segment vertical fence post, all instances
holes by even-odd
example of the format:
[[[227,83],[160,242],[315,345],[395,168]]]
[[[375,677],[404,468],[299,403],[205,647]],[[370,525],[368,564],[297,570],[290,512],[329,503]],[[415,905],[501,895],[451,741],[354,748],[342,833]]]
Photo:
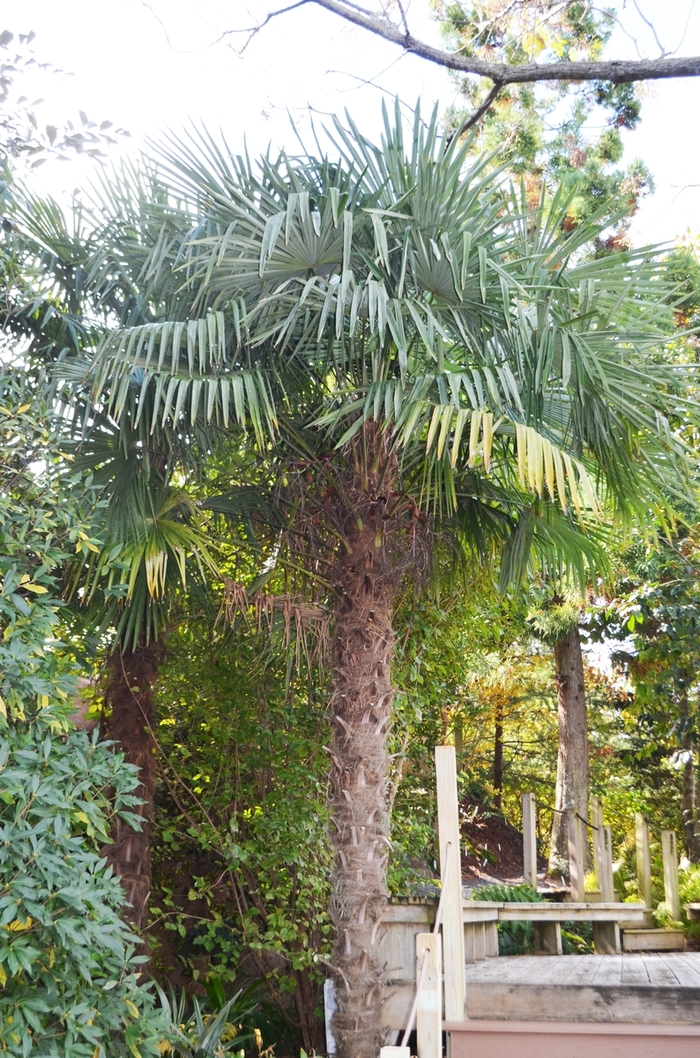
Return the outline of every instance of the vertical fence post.
[[[674,920],[680,920],[680,906],[676,836],[673,831],[662,831],[662,847],[664,882],[665,901]]]
[[[651,871],[649,847],[649,831],[645,817],[640,813],[636,813],[636,835],[637,883],[641,899],[646,908],[651,908]]]
[[[612,835],[610,826],[602,826],[601,831],[602,840],[601,843],[601,875],[600,881],[601,897],[601,901],[609,903],[615,901],[612,861],[613,863],[612,848]]]
[[[457,785],[455,748],[448,746],[435,746],[439,843],[442,883],[444,889],[442,926],[445,1000],[445,1018],[449,1021],[463,1021],[466,1015],[465,969],[459,812]]]
[[[601,899],[605,899],[602,895],[603,885],[602,881],[603,875],[603,828],[604,827],[602,800],[596,795],[590,797],[589,818],[592,828],[593,862],[597,888],[601,891]]]
[[[422,985],[418,993],[417,1002],[416,1030],[417,1034],[417,1058],[441,1058],[442,1050],[442,980],[441,937],[439,933],[422,933],[416,935],[416,965],[417,981],[420,974],[420,968],[425,959],[425,966]]]
[[[534,793],[523,793],[522,798],[523,832],[523,874],[525,883],[535,889],[537,888],[537,846],[536,823],[536,805]]]
[[[571,897],[574,902],[585,902],[585,882],[584,847],[582,825],[581,821],[575,809],[571,808],[567,810],[567,827],[569,856]]]
[[[332,979],[328,978],[324,981],[324,1013],[327,1053],[329,1056],[337,1054],[337,1044],[332,1029],[332,1021],[333,1015],[337,1009],[335,990],[335,986]]]

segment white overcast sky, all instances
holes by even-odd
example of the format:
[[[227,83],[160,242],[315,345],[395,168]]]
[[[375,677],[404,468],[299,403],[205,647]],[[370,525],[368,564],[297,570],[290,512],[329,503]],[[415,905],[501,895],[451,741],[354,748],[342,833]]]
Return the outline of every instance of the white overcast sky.
[[[382,90],[413,105],[419,95],[426,110],[437,103],[442,111],[456,99],[455,87],[447,72],[412,56],[400,57],[398,50],[311,4],[271,22],[250,44],[242,57],[236,53],[244,38],[230,37],[234,47],[215,42],[225,30],[253,25],[271,8],[284,6],[284,0],[118,0],[4,0],[0,27],[17,33],[35,30],[34,55],[71,73],[71,77],[43,76],[30,86],[46,99],[39,114],[47,121],[86,111],[91,119],[109,119],[130,131],[132,148],[165,127],[181,128],[188,120],[202,121],[212,130],[222,127],[232,148],[241,148],[245,137],[251,151],[273,146],[295,147],[288,112],[302,129],[308,129],[309,107],[321,115],[349,110],[360,126],[372,132],[378,128]],[[642,157],[656,177],[657,191],[635,218],[633,232],[637,243],[669,241],[687,231],[700,232],[700,78],[655,83],[644,88],[643,120],[637,131],[626,135],[626,158]],[[643,14],[652,23],[664,49],[686,55],[700,55],[700,0],[637,0]],[[659,54],[651,33],[635,13],[631,0],[617,0],[625,23],[645,57]],[[429,13],[429,0],[408,0],[409,18],[413,35],[439,43],[439,32]],[[60,193],[88,178],[83,166],[45,166],[41,183]],[[634,43],[620,31],[609,49],[609,55],[636,57]]]

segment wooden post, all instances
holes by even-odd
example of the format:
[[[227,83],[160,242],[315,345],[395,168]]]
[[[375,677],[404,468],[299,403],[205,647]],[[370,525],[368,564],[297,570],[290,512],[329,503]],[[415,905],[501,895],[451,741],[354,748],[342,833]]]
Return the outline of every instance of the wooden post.
[[[648,827],[645,817],[640,813],[636,813],[636,847],[637,869],[637,883],[641,899],[646,908],[651,908],[651,872],[649,846],[649,834]]]
[[[522,798],[523,830],[523,875],[525,883],[535,889],[537,888],[537,847],[536,824],[536,806],[534,793],[523,793]]]
[[[418,994],[416,1022],[417,1042],[417,1058],[441,1058],[442,1052],[442,981],[441,938],[439,934],[421,933],[416,935],[416,980],[418,981],[424,957],[426,965],[423,974],[423,982]]]
[[[602,881],[603,859],[603,828],[604,824],[602,802],[600,798],[594,795],[590,797],[589,819],[593,829],[592,833],[593,855],[593,862],[597,888],[601,891],[601,901],[606,899],[602,896],[603,886]]]
[[[611,903],[615,901],[612,865],[612,842],[611,827],[602,826],[600,832],[601,836],[600,861],[600,900],[605,903]],[[597,954],[618,954],[621,950],[619,922],[598,922],[593,924],[594,949]]]
[[[665,901],[674,920],[679,921],[681,912],[680,905],[678,874],[678,863],[676,843],[676,834],[672,831],[661,831],[664,881]]]
[[[582,824],[575,809],[571,808],[567,812],[567,825],[569,856],[571,900],[575,902],[585,902],[585,880],[584,849]]]
[[[463,752],[463,737],[462,720],[460,716],[455,720],[454,733],[454,742],[458,769],[462,768],[461,767]]]
[[[601,874],[600,879],[601,901],[609,903],[615,901],[613,872],[612,837],[611,828],[604,825],[601,829]]]
[[[445,1021],[464,1021],[466,1016],[464,937],[462,914],[462,888],[459,813],[457,787],[455,750],[453,746],[435,746],[439,844],[442,884],[444,891],[442,909],[442,925],[445,1003]]]
[[[535,955],[546,955],[561,956],[563,951],[562,947],[561,924],[558,922],[533,922],[534,945]]]
[[[332,1019],[337,1007],[334,981],[328,977],[324,982],[324,1012],[327,1053],[330,1056],[335,1056],[337,1049],[337,1045],[332,1030]]]

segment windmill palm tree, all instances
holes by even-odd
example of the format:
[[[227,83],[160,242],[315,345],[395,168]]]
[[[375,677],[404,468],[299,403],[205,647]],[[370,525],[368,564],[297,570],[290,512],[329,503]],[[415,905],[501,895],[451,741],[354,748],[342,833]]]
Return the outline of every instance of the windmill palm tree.
[[[642,253],[620,253],[596,261],[585,253],[603,222],[565,231],[566,196],[529,208],[524,197],[508,193],[470,144],[441,139],[435,116],[425,125],[417,113],[408,139],[398,112],[375,146],[353,125],[334,125],[334,159],[265,157],[257,168],[231,156],[203,134],[198,143],[170,141],[160,148],[161,175],[197,221],[184,233],[175,268],[180,281],[177,317],[119,329],[105,338],[91,366],[94,400],[106,395],[116,416],[138,377],[139,395],[175,433],[182,418],[223,416],[228,402],[254,425],[261,450],[279,469],[277,497],[288,518],[276,542],[303,557],[309,574],[322,571],[333,611],[330,798],[335,854],[332,905],[339,1007],[333,1026],[343,1058],[375,1056],[381,1040],[382,967],[379,956],[379,926],[386,899],[386,865],[390,847],[386,800],[387,744],[392,702],[393,603],[403,577],[427,573],[433,542],[444,538],[465,557],[506,539],[505,572],[521,570],[536,545],[550,564],[585,564],[587,527],[604,511],[621,520],[667,508],[685,487],[685,452],[669,425],[683,404],[684,377],[665,363],[662,351],[671,326],[659,264]]]
[[[69,218],[56,202],[18,196],[16,237],[37,278],[34,289],[13,312],[29,341],[25,357],[31,366],[54,369],[54,400],[74,469],[90,475],[100,491],[102,547],[84,558],[81,552],[67,572],[66,591],[84,625],[110,643],[104,666],[104,700],[107,714],[106,733],[114,739],[127,761],[139,767],[139,829],[120,819],[105,854],[122,882],[128,901],[126,916],[138,930],[145,924],[150,883],[150,831],[156,775],[153,686],[163,654],[168,623],[179,618],[186,607],[188,587],[217,572],[199,509],[181,484],[192,467],[197,443],[207,443],[205,430],[181,431],[175,437],[149,418],[148,402],[137,403],[133,379],[116,419],[86,401],[79,383],[85,372],[86,354],[108,318],[128,322],[147,319],[150,291],[148,272],[150,246],[157,241],[162,255],[169,228],[161,216],[154,232],[146,206],[158,201],[158,188],[148,177],[129,186],[128,196],[119,182],[114,184],[110,219],[119,211],[121,226],[113,224],[108,244],[82,209]],[[157,288],[161,302],[167,295],[167,283]]]
[[[127,896],[126,916],[139,931],[145,926],[151,885],[150,849],[156,774],[156,714],[154,685],[164,653],[168,624],[181,618],[188,608],[187,594],[194,579],[201,583],[217,571],[200,511],[184,489],[173,486],[173,468],[164,457],[157,459],[137,442],[138,431],[127,438],[129,419],[125,414],[118,425],[98,419],[78,447],[74,463],[77,469],[90,470],[101,491],[103,545],[86,560],[78,558],[68,572],[68,594],[77,600],[80,619],[93,632],[109,638],[103,682],[107,735],[114,739],[127,761],[139,768],[139,784],[134,793],[142,802],[133,809],[141,821],[139,828],[119,820],[105,853]]]

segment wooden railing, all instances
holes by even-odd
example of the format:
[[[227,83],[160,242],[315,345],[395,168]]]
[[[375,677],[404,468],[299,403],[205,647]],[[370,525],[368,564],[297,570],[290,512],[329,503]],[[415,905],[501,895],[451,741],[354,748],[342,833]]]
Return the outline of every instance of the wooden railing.
[[[601,800],[592,799],[590,822],[569,810],[570,899],[564,903],[547,902],[519,903],[464,901],[462,889],[459,814],[455,749],[451,746],[435,747],[439,838],[442,886],[433,932],[415,933],[416,990],[400,1045],[382,1048],[381,1058],[410,1058],[408,1040],[415,1021],[418,1058],[441,1058],[443,1026],[455,1035],[466,1022],[465,953],[465,933],[469,937],[469,927],[487,924],[495,936],[498,921],[529,920],[535,923],[540,950],[561,955],[561,921],[576,919],[593,922],[596,950],[620,951],[619,925],[622,920],[642,924],[651,905],[649,834],[646,822],[640,815],[636,819],[638,884],[643,903],[623,904],[614,900],[611,830],[604,824]],[[473,1045],[477,1035],[490,1034],[491,1042],[483,1052],[485,1058],[498,1058],[501,1036],[509,1054],[515,1045],[520,1058],[525,1058],[531,1042],[537,1054],[549,1029],[528,1027],[515,1044],[513,1023],[470,1022],[470,1055],[477,1058]],[[523,794],[523,857],[525,882],[537,888],[536,805],[534,794]],[[666,902],[674,918],[680,918],[676,843],[673,831],[662,832]],[[635,1026],[629,1034],[629,1048],[619,1049],[622,1036],[619,1026],[596,1026],[594,1035],[616,1037],[609,1054],[625,1056],[651,1054],[639,1040],[651,1036],[658,1026]],[[586,902],[584,885],[585,843],[583,826],[592,827],[594,868],[599,888],[598,899]],[[567,1026],[568,1033],[579,1038],[583,1055],[591,1045],[591,1025]],[[680,1057],[687,1038],[697,1048],[699,1031],[679,1035],[682,1049],[672,1048]],[[455,1041],[452,1052],[457,1056],[460,1045]],[[573,1049],[566,1051],[570,1058],[576,1058]],[[442,926],[442,944],[437,931]],[[443,978],[445,1019],[443,1023]],[[597,1052],[603,1058],[606,1048]]]

